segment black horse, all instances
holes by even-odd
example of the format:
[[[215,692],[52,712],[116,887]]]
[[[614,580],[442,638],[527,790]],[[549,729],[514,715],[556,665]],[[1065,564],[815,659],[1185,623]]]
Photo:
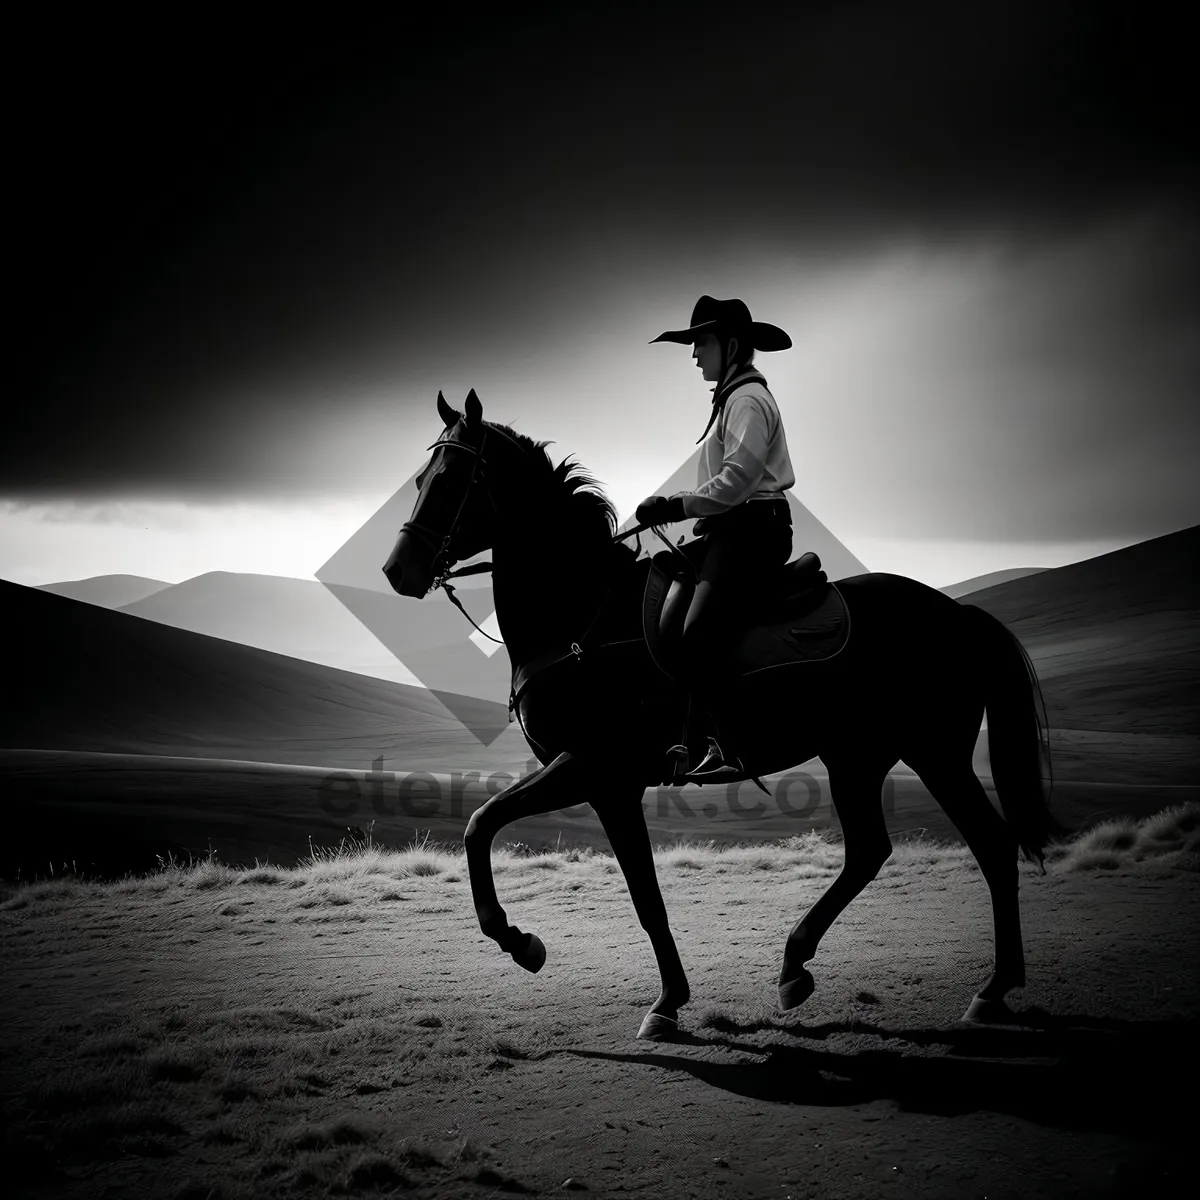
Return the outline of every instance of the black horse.
[[[624,787],[606,787],[606,799],[592,802],[624,874],[640,923],[652,941],[663,989],[639,1029],[639,1037],[669,1038],[690,992],[658,883],[641,802],[645,789],[663,781],[665,749],[678,737],[684,692],[655,661],[643,632],[643,599],[651,564],[616,536],[616,513],[593,477],[568,460],[555,467],[541,443],[482,417],[482,405],[472,389],[460,415],[438,393],[437,408],[445,427],[417,480],[419,497],[383,570],[395,592],[418,599],[446,581],[455,563],[491,548],[495,613],[513,670],[516,715],[541,767],[493,797],[473,814],[464,834],[473,898],[482,931],[533,973],[546,961],[542,941],[510,924],[495,892],[489,852],[499,830],[519,818],[575,806],[601,763],[626,763]],[[836,581],[853,629],[842,650],[822,660],[742,676],[730,688],[728,708],[715,715],[735,739],[750,779],[821,757],[844,836],[844,865],[837,879],[787,935],[778,987],[780,1008],[792,1009],[810,996],[815,982],[806,967],[835,918],[876,875],[893,849],[881,807],[884,779],[900,758],[914,770],[960,832],[985,874],[994,910],[995,971],[970,1004],[967,1020],[1003,1019],[1006,993],[1026,982],[1018,896],[1018,854],[1040,863],[1052,838],[1063,832],[1049,813],[1043,788],[1047,764],[1045,722],[1033,667],[1016,637],[993,616],[906,577],[872,572]],[[996,812],[974,771],[972,756],[986,706],[993,778],[1004,816]]]

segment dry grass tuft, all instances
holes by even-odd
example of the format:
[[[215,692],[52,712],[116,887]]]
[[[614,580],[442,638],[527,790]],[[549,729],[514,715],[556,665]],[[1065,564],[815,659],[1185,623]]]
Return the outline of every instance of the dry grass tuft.
[[[721,1033],[743,1035],[786,1028],[772,1013],[764,1009],[747,1016],[738,1016],[728,1005],[708,1005],[699,1014],[696,1022],[699,1027]]]
[[[245,885],[252,884],[272,885],[287,882],[287,871],[282,867],[256,863],[254,867],[243,872],[238,879],[239,884]]]
[[[282,1147],[293,1150],[309,1150],[335,1146],[359,1144],[377,1139],[382,1129],[375,1122],[360,1114],[339,1116],[323,1122],[302,1121],[286,1129],[279,1137]]]
[[[697,1015],[696,1022],[697,1027],[703,1029],[710,1029],[717,1032],[728,1033],[740,1032],[741,1026],[727,1008],[710,1005]]]
[[[401,867],[396,877],[430,877],[440,875],[449,869],[448,865],[442,858],[427,854],[422,854],[418,856],[414,853]]]
[[[713,863],[718,851],[716,844],[711,840],[694,842],[681,839],[672,846],[656,849],[655,854],[656,862],[660,865],[686,870],[701,870]]]
[[[1139,821],[1127,818],[1106,820],[1086,830],[1056,849],[1051,857],[1059,871],[1080,872],[1128,868],[1147,861],[1190,871],[1200,869],[1200,804],[1192,802],[1172,806]]]
[[[490,1052],[502,1058],[518,1060],[529,1058],[529,1053],[508,1039],[502,1038],[493,1038],[488,1048]]]
[[[218,862],[215,858],[201,860],[189,870],[183,871],[185,882],[194,890],[205,890],[225,886],[237,881],[241,872],[235,868]]]
[[[58,1145],[68,1154],[91,1158],[121,1159],[131,1156],[156,1158],[171,1156],[176,1152],[171,1140],[187,1133],[185,1127],[162,1110],[161,1102],[127,1101],[113,1106],[90,1111],[73,1113],[57,1128]]]
[[[182,863],[172,857],[160,858],[157,871],[106,883],[68,873],[6,885],[0,895],[0,911],[15,911],[34,906],[59,907],[86,896],[160,896],[167,892],[213,892],[258,886],[305,890],[316,886],[296,907],[350,907],[359,899],[364,883],[426,879],[460,883],[468,876],[463,846],[436,843],[427,835],[400,849],[378,846],[368,832],[353,830],[334,847],[310,847],[311,853],[291,868],[257,861],[252,867],[236,867],[218,861],[214,852]],[[1049,848],[1046,863],[1057,871],[1069,873],[1130,868],[1149,860],[1164,870],[1200,871],[1200,804],[1191,802],[1173,806],[1139,821],[1126,818],[1106,820]],[[787,872],[792,879],[815,878],[840,872],[844,856],[842,838],[833,830],[814,830],[775,842],[719,845],[714,841],[681,839],[653,851],[659,867],[674,872],[712,871],[721,875]],[[620,874],[614,856],[590,848],[528,845],[520,842],[493,848],[492,868],[495,875],[554,872],[572,866],[571,879]],[[928,837],[920,830],[894,831],[892,853],[879,875],[893,880],[905,874],[958,869],[975,872],[979,869],[967,846]],[[371,889],[373,899],[400,901],[408,898],[396,889]],[[215,910],[235,917],[246,910],[220,906]]]
[[[344,1180],[344,1190],[351,1194],[366,1192],[390,1192],[399,1189],[408,1190],[417,1185],[385,1156],[372,1152],[356,1155],[348,1165]]]

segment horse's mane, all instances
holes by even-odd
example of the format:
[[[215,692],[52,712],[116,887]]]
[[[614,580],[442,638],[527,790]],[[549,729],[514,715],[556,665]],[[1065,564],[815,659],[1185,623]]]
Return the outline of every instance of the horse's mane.
[[[537,441],[507,425],[496,422],[485,422],[507,435],[525,451],[540,477],[538,482],[560,491],[571,513],[584,528],[580,531],[595,537],[599,541],[602,533],[606,540],[611,538],[617,530],[617,516],[615,507],[603,491],[600,481],[569,456],[556,466],[545,449],[552,441]]]

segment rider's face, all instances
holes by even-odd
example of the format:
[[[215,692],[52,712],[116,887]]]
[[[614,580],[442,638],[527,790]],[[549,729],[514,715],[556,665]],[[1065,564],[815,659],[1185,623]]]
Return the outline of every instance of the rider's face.
[[[703,379],[712,382],[718,382],[721,365],[721,349],[720,344],[716,336],[712,334],[705,334],[694,343],[693,357],[702,372]]]

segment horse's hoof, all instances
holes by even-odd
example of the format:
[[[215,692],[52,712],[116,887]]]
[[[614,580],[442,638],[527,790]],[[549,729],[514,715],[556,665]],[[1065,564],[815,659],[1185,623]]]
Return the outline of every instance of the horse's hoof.
[[[678,1021],[657,1013],[651,1012],[644,1019],[638,1031],[637,1038],[641,1040],[662,1041],[670,1041],[678,1036]]]
[[[546,952],[543,942],[534,933],[526,934],[526,942],[523,949],[512,953],[512,957],[517,964],[532,973],[537,973],[545,963],[546,957]]]
[[[797,1007],[810,997],[815,989],[815,982],[811,972],[802,968],[800,974],[795,978],[779,984],[778,991],[779,1006],[781,1010],[786,1011]]]
[[[976,994],[961,1020],[966,1023],[975,1024],[1010,1024],[1015,1022],[1015,1014],[1003,1000],[988,1000]]]

